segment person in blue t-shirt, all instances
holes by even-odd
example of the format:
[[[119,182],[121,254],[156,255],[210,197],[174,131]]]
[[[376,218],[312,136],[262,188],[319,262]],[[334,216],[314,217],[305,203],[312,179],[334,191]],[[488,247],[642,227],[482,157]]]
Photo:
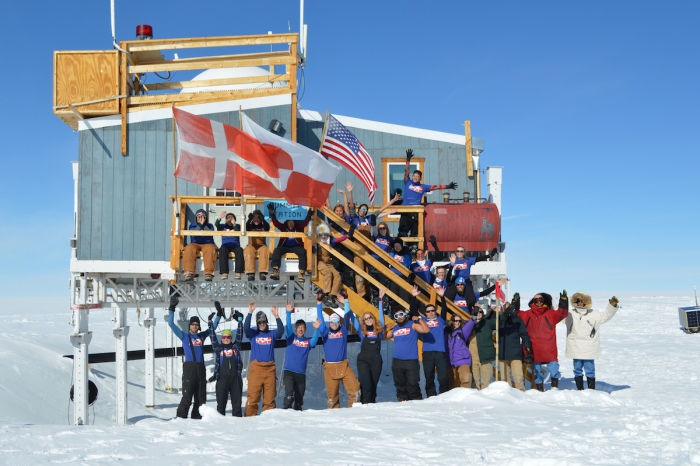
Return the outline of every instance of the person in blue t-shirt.
[[[456,279],[463,278],[466,284],[464,297],[465,297],[469,307],[473,306],[476,302],[478,298],[474,296],[472,284],[470,279],[471,267],[478,262],[489,260],[497,254],[497,249],[495,248],[489,253],[475,257],[465,257],[466,249],[462,246],[458,246],[455,253],[450,254],[450,267],[447,276],[448,283],[451,283],[444,294],[446,298],[454,301],[456,292]]]
[[[288,410],[293,406],[295,410],[301,411],[305,392],[307,363],[310,350],[316,346],[319,336],[320,319],[316,319],[313,325],[315,329],[312,338],[305,338],[306,322],[302,319],[297,320],[292,330],[292,315],[295,310],[291,302],[287,302],[286,309],[286,340],[287,346],[283,371],[283,383],[285,392],[283,408]]]
[[[203,256],[203,264],[206,281],[212,281],[216,265],[216,257],[217,249],[212,236],[190,236],[190,244],[184,247],[183,256],[183,269],[184,273],[183,280],[189,281],[194,278],[197,254],[201,251]],[[202,231],[214,231],[214,226],[208,222],[208,213],[203,209],[198,209],[195,215],[195,222],[189,226],[189,230]]]
[[[429,303],[425,305],[425,320],[430,332],[419,336],[423,343],[422,350],[422,358],[425,381],[425,386],[426,396],[429,397],[444,393],[449,390],[449,384],[448,367],[444,334],[447,316],[444,307],[441,315],[437,315],[437,310],[435,305]],[[435,390],[435,377],[436,373],[438,378],[439,392]]]
[[[416,169],[409,177],[410,169],[410,161],[414,154],[411,148],[406,151],[406,165],[404,174],[403,205],[421,205],[424,195],[431,191],[447,189],[452,190],[457,188],[457,184],[454,181],[447,185],[433,185],[421,184],[422,172]],[[400,218],[398,236],[403,237],[414,237],[418,236],[418,213],[403,213]]]
[[[427,258],[424,250],[419,248],[415,254],[415,261],[410,264],[409,268],[417,277],[423,279],[427,284],[431,284],[432,280],[432,275],[430,271],[432,265],[431,261]]]
[[[319,330],[324,343],[325,360],[323,364],[325,369],[324,375],[328,399],[328,409],[340,408],[339,395],[340,382],[342,382],[348,395],[348,408],[352,406],[357,400],[360,388],[359,383],[349,364],[347,357],[347,350],[348,322],[352,313],[347,296],[343,291],[338,296],[338,302],[344,305],[345,313],[342,323],[339,315],[335,313],[330,316],[328,328],[323,321],[323,313],[322,294],[317,295],[317,315],[321,322]]]
[[[231,251],[235,254],[234,263],[235,280],[240,280],[245,268],[244,255],[243,249],[240,245],[240,240],[238,236],[222,236],[222,244],[219,250],[219,271],[222,280],[228,279],[229,269],[228,256]],[[215,226],[218,231],[241,231],[240,225],[236,223],[236,216],[231,212],[223,211],[215,221]],[[224,223],[221,222],[222,219],[226,219]]]
[[[302,238],[280,238],[278,242],[277,246],[273,252],[271,261],[272,271],[270,278],[273,280],[280,280],[280,273],[281,261],[284,254],[291,253],[296,255],[298,259],[298,274],[297,281],[303,284],[305,280],[305,275],[307,271],[307,254]],[[282,223],[277,218],[275,204],[270,203],[267,205],[273,225],[282,232],[295,232],[299,233],[304,232],[313,215],[313,209],[309,209],[304,220],[297,221],[289,219]]]
[[[251,319],[257,304],[252,302],[248,306],[249,310],[244,323],[244,331],[251,344],[251,353],[247,379],[248,383],[246,410],[246,417],[258,415],[260,397],[263,396],[263,404],[262,411],[270,410],[275,408],[276,388],[276,369],[274,355],[275,341],[281,338],[284,334],[284,326],[278,314],[278,309],[274,306],[270,307],[272,315],[276,318],[277,331],[269,330],[267,315],[262,311],[258,311],[255,316],[257,326],[251,329]]]
[[[202,419],[198,408],[206,402],[206,371],[203,358],[203,343],[210,334],[209,330],[200,332],[200,320],[198,316],[192,316],[189,321],[189,330],[186,334],[174,323],[174,314],[180,298],[174,294],[170,299],[168,324],[175,336],[180,339],[184,354],[182,377],[182,397],[176,412],[177,417],[186,419],[191,405],[194,403],[191,414],[191,419]],[[218,325],[220,318],[218,315],[213,322],[214,329]]]
[[[387,332],[387,339],[394,337],[392,369],[396,393],[398,401],[417,400],[422,399],[419,383],[420,377],[420,365],[418,359],[418,334],[428,334],[430,330],[426,322],[420,318],[418,311],[418,303],[416,296],[421,293],[417,286],[414,286],[411,292],[410,307],[408,311],[401,310],[394,313],[396,325]]]

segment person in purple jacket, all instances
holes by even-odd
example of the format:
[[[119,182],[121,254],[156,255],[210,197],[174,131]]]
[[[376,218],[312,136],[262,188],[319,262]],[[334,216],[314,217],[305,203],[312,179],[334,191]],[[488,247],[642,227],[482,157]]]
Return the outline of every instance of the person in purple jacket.
[[[247,379],[248,383],[246,409],[246,417],[258,415],[260,396],[263,395],[263,404],[262,411],[270,410],[275,408],[276,386],[276,369],[274,355],[275,341],[281,338],[284,334],[284,325],[279,317],[277,307],[272,306],[271,311],[276,320],[277,330],[273,331],[269,329],[267,315],[262,311],[257,311],[256,316],[256,328],[251,328],[251,319],[256,306],[255,302],[251,302],[248,306],[249,310],[244,323],[244,332],[250,342],[251,348],[250,360]]]
[[[440,394],[447,392],[449,388],[445,339],[445,320],[447,316],[446,308],[442,308],[441,316],[438,316],[436,307],[433,304],[429,303],[425,305],[425,321],[431,332],[419,336],[423,343],[422,350],[422,358],[425,381],[425,389],[427,397],[436,396],[438,393],[435,386],[435,375],[437,374]]]
[[[306,384],[306,372],[309,354],[310,350],[316,346],[319,336],[319,329],[321,321],[318,318],[313,324],[315,329],[312,338],[305,338],[306,326],[306,322],[302,319],[297,320],[294,325],[294,331],[292,327],[291,317],[294,312],[294,307],[291,302],[287,302],[286,309],[286,338],[287,346],[284,363],[283,381],[285,393],[283,407],[285,409],[290,409],[293,405],[295,410],[302,411],[303,400]]]
[[[348,407],[352,407],[359,395],[360,385],[348,362],[347,353],[347,341],[348,331],[347,324],[352,313],[347,297],[343,291],[338,296],[338,301],[344,305],[345,314],[342,323],[339,315],[334,313],[329,318],[328,328],[323,321],[323,308],[321,292],[317,297],[317,315],[321,320],[320,333],[323,340],[325,356],[324,366],[325,370],[325,381],[328,398],[328,408],[340,408],[339,395],[340,382],[342,382],[348,395]]]
[[[471,364],[472,360],[468,345],[468,339],[477,321],[470,319],[465,321],[458,315],[453,314],[448,325],[445,328],[445,339],[449,369],[448,373],[451,387],[454,388],[459,380],[461,387],[468,388],[472,387]],[[447,305],[444,288],[438,288],[437,292],[441,297],[441,315],[447,316]]]
[[[398,401],[421,400],[422,396],[419,384],[420,376],[419,372],[420,366],[418,359],[418,333],[427,334],[430,330],[426,322],[420,318],[418,311],[418,304],[416,297],[420,292],[416,285],[411,291],[410,308],[408,312],[401,310],[394,313],[396,325],[387,332],[387,339],[394,337],[392,368],[394,382]]]

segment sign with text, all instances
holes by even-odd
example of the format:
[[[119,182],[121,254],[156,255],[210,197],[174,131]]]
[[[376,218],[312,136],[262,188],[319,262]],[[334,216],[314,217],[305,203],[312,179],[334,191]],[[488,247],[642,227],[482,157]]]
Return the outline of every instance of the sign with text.
[[[297,221],[304,220],[307,214],[307,208],[304,206],[290,204],[284,201],[277,200],[273,201],[265,201],[263,214],[268,218],[272,218],[268,208],[268,204],[272,203],[275,207],[276,217],[278,221],[283,222],[287,220],[293,220]]]

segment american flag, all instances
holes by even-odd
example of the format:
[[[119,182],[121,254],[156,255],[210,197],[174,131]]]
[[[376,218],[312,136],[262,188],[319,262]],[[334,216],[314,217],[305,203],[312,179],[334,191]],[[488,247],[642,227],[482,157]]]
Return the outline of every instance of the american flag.
[[[372,159],[364,147],[356,137],[350,131],[330,114],[328,120],[326,127],[326,133],[320,153],[325,156],[337,161],[346,167],[360,179],[368,190],[370,204],[374,203],[375,192],[379,188],[375,178],[375,169]]]

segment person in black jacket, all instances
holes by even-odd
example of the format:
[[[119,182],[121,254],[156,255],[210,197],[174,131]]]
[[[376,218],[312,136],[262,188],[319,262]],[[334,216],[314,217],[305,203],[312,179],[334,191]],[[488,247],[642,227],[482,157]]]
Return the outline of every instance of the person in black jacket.
[[[499,326],[499,377],[501,381],[506,381],[509,385],[525,392],[523,368],[523,363],[528,364],[532,364],[532,351],[531,342],[524,323],[517,313],[520,308],[520,303],[519,294],[516,293],[512,301],[507,307],[504,313],[503,318]],[[523,362],[523,352],[522,348],[525,348],[525,359]]]

